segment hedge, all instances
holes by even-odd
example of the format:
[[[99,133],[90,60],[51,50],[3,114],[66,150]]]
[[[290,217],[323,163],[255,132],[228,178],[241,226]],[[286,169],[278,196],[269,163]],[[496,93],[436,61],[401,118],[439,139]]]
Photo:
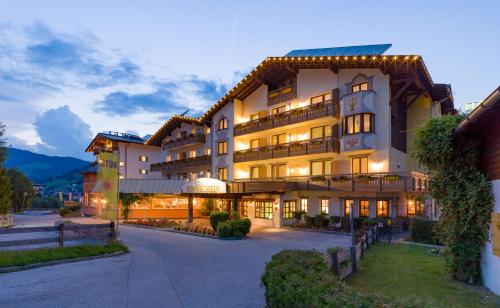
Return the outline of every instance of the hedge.
[[[228,212],[222,211],[220,212],[211,212],[210,215],[210,223],[214,231],[217,231],[219,223],[229,220],[230,215]]]
[[[241,238],[250,232],[251,226],[251,221],[247,218],[243,218],[245,219],[231,220],[226,221],[218,223],[217,234],[218,236],[224,238],[234,237],[237,238]]]
[[[268,307],[292,307],[296,308],[307,307],[390,307],[394,305],[385,297],[374,295],[366,295],[357,291],[340,281],[328,268],[321,253],[317,251],[293,250],[285,250],[273,256],[271,261],[267,264],[261,280],[266,289],[265,294],[266,302]],[[398,304],[397,307],[403,307],[411,304]]]
[[[429,244],[439,244],[434,230],[436,222],[428,219],[422,218],[412,218],[410,224],[410,231],[411,239],[416,242],[424,243]]]

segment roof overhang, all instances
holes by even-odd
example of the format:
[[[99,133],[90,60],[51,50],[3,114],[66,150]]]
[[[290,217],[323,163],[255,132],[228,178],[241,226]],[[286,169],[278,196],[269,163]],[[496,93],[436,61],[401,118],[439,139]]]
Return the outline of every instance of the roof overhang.
[[[500,85],[486,98],[470,113],[458,124],[454,131],[456,133],[460,133],[469,129],[481,123],[485,123],[488,117],[497,117],[500,110]],[[494,119],[498,121],[498,118]],[[496,110],[496,112],[492,111]]]
[[[171,131],[178,127],[180,127],[181,123],[195,124],[200,125],[207,125],[198,118],[190,117],[188,116],[174,115],[163,124],[145,143],[147,145],[153,145],[160,146],[163,140],[167,135],[171,133]]]

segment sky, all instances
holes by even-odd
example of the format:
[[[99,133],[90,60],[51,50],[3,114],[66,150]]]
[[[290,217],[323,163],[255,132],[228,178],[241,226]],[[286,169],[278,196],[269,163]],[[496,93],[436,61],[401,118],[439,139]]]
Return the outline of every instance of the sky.
[[[466,102],[480,101],[500,85],[500,40],[499,1],[377,1],[352,3],[345,1],[147,1],[22,1],[0,1],[0,121],[7,126],[8,145],[44,154],[92,159],[84,150],[95,134],[101,131],[129,132],[143,136],[154,133],[169,116],[189,110],[188,115],[196,116],[202,113],[267,56],[282,56],[290,50],[385,43],[394,44],[387,54],[421,54],[434,82],[451,84],[457,108],[463,108]]]

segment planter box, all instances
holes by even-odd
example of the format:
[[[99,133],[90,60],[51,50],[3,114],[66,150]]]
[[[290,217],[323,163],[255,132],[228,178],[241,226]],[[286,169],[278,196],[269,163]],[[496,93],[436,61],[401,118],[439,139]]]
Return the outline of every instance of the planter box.
[[[0,227],[8,227],[14,225],[14,215],[12,214],[7,214],[5,215],[0,215]]]

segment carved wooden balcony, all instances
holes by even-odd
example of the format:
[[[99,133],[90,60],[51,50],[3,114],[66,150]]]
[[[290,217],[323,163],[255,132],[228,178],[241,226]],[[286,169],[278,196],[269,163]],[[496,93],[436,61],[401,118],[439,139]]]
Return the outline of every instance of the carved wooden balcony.
[[[177,148],[193,144],[201,144],[205,143],[205,134],[201,133],[197,133],[195,134],[191,134],[182,138],[178,138],[174,140],[165,143],[165,147],[166,149],[170,149]]]
[[[195,167],[199,169],[199,167],[206,167],[210,166],[211,162],[211,157],[212,156],[208,155],[201,156],[192,158],[177,160],[166,162],[151,164],[150,171],[163,171],[176,172],[186,170]]]

